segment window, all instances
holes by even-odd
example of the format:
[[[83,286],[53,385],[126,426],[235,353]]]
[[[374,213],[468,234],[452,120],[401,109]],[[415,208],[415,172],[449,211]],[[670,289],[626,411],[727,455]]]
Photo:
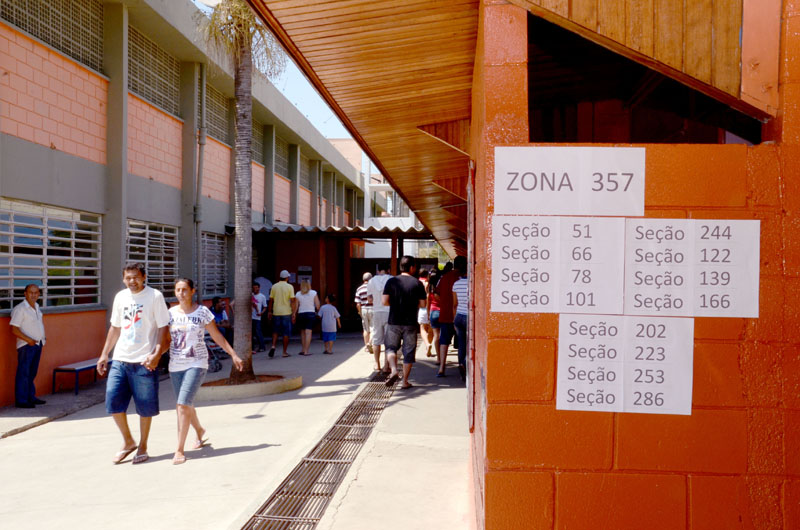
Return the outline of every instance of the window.
[[[202,292],[203,296],[225,296],[227,293],[227,245],[225,236],[207,232],[202,232],[202,275],[203,287]]]
[[[264,156],[263,152],[264,142],[264,125],[254,120],[252,130],[252,159],[260,164],[264,164]]]
[[[288,151],[288,141],[276,136],[275,145],[275,173],[286,178],[289,178],[288,165],[289,154]]]
[[[8,309],[22,301],[24,288],[27,284],[34,283],[41,286],[42,296],[40,303],[43,307],[60,306],[72,306],[100,303],[100,295],[101,219],[99,215],[12,200],[0,199],[0,309]]]
[[[128,263],[139,262],[145,265],[147,276],[147,285],[159,290],[167,297],[173,297],[174,282],[178,277],[178,228],[170,226],[128,219],[126,251]]]
[[[230,145],[233,143],[230,136],[229,123],[232,118],[229,115],[230,110],[228,100],[224,94],[209,84],[206,84],[206,118],[207,134],[223,143]],[[198,121],[200,121],[200,107],[198,104]]]
[[[102,72],[103,44],[103,3],[99,0],[1,0],[0,5],[0,18],[14,25],[61,52],[98,72]]]
[[[129,25],[128,74],[128,87],[130,91],[162,109],[176,116],[180,115],[180,65],[175,58],[134,28]]]
[[[310,159],[302,155],[300,157],[299,184],[310,191],[311,189],[311,166]]]

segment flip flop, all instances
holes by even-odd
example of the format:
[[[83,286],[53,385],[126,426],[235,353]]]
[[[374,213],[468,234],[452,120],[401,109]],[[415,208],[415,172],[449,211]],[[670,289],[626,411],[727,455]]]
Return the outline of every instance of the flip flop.
[[[193,449],[198,450],[207,445],[209,441],[209,437],[204,433],[203,437],[202,439],[198,439],[193,446]]]
[[[399,387],[400,389],[405,390],[412,388],[413,388],[413,386],[410,382],[407,386],[403,386]]]
[[[287,353],[288,354],[283,354],[282,357],[290,357],[291,355]]]
[[[149,460],[149,455],[146,453],[140,453],[142,454],[138,454],[133,458],[132,462],[134,465],[143,463]]]
[[[385,381],[385,385],[386,387],[390,387],[392,386],[396,383],[399,378],[399,374],[393,374],[395,375],[390,376],[386,382]]]
[[[138,448],[138,446],[135,446],[129,449],[125,449],[118,451],[115,455],[114,459],[112,459],[112,464],[116,465],[120,464],[125,458]]]
[[[185,463],[187,459],[185,455],[177,456],[177,455],[173,457],[172,463],[173,465],[177,465],[184,464]]]

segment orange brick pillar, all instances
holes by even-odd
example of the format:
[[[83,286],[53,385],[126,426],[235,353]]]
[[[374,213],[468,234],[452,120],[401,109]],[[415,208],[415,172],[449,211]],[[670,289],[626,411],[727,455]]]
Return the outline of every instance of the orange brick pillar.
[[[765,139],[774,142],[752,147],[740,145],[647,145],[645,216],[666,218],[759,219],[761,223],[760,318],[695,318],[693,406],[691,416],[572,412],[555,410],[557,315],[491,313],[489,289],[475,288],[476,359],[474,376],[472,453],[478,527],[494,530],[572,528],[657,529],[756,528],[783,529],[800,528],[800,282],[800,6],[788,1],[784,7],[780,117],[765,125]],[[474,75],[471,151],[476,163],[476,190],[493,190],[494,146],[528,144],[527,11],[500,1],[482,0]],[[492,191],[475,195],[475,286],[491,286],[491,239],[489,218],[494,208]]]

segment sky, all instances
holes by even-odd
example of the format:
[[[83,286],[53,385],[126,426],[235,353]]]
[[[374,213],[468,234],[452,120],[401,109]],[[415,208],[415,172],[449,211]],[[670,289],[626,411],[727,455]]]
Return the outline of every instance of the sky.
[[[350,138],[351,136],[341,123],[338,118],[316,91],[296,65],[289,58],[284,72],[278,79],[272,80],[275,86],[326,138]],[[203,12],[208,12],[209,8],[206,4],[217,3],[213,0],[192,0]]]

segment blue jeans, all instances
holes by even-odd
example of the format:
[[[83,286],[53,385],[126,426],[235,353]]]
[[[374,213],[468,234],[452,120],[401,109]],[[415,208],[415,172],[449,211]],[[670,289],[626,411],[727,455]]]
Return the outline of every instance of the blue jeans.
[[[468,338],[467,333],[468,323],[468,319],[467,315],[460,314],[456,314],[454,322],[455,333],[457,338],[458,350],[458,364],[466,367],[466,360],[467,342]]]
[[[32,404],[35,397],[35,387],[34,382],[38,369],[42,348],[40,344],[32,346],[26,344],[18,349],[18,364],[15,379],[15,402],[19,404]]]
[[[159,414],[159,402],[158,395],[159,385],[158,370],[150,371],[139,363],[133,363],[114,360],[111,364],[108,375],[105,400],[106,412],[110,414],[126,413],[131,397],[133,397],[137,414],[142,417],[151,417]]]
[[[284,336],[291,336],[292,330],[292,322],[291,315],[273,315],[273,335],[277,334],[279,337]]]
[[[260,350],[265,349],[265,341],[264,339],[261,325],[263,324],[261,320],[252,319],[252,332],[253,336],[257,342]]]
[[[181,371],[171,372],[170,376],[178,405],[192,406],[195,396],[205,377],[207,370],[199,367],[193,367]]]

